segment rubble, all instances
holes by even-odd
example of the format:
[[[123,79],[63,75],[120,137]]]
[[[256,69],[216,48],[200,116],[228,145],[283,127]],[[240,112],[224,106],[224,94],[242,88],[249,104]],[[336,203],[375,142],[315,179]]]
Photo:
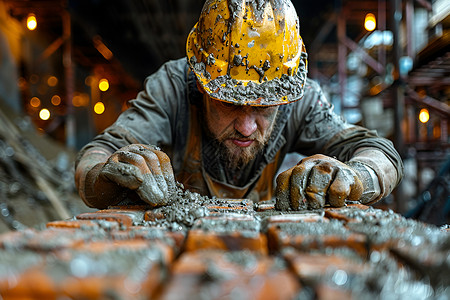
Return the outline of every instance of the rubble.
[[[29,227],[39,227],[50,221],[64,219],[82,212],[88,212],[92,211],[80,202],[74,184],[72,162],[74,154],[61,146],[39,134],[32,125],[30,120],[25,117],[17,115],[0,101],[0,229],[0,233],[12,230],[20,230]]]

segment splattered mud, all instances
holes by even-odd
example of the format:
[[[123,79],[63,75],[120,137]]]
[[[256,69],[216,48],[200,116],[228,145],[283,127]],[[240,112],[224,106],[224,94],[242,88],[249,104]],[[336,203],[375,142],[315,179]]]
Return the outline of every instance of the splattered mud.
[[[289,76],[284,74],[279,78],[275,78],[269,81],[264,81],[260,84],[256,84],[251,81],[246,85],[241,84],[236,80],[227,75],[218,77],[210,81],[206,86],[211,91],[210,96],[217,99],[224,99],[237,104],[238,105],[244,105],[249,102],[256,102],[260,105],[269,105],[278,103],[282,97],[287,97],[286,103],[300,99],[303,95],[303,86],[307,76],[299,72],[294,76]],[[256,66],[252,67],[256,70]]]

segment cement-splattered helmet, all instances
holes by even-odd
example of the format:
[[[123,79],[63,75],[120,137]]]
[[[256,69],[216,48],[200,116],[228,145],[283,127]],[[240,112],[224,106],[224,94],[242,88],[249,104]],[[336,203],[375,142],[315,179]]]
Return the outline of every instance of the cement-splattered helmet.
[[[193,28],[188,36],[186,48],[188,62],[200,85],[209,96],[215,99],[240,105],[265,106],[285,104],[299,100],[303,95],[303,88],[307,73],[307,54],[299,30],[299,21],[293,4],[288,0],[206,0],[199,21]]]

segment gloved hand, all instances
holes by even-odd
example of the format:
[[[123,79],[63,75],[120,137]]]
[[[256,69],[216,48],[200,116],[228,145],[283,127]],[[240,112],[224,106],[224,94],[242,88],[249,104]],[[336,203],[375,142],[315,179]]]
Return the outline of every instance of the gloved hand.
[[[344,206],[346,199],[354,201],[359,200],[363,192],[363,185],[359,177],[359,173],[347,165],[337,160],[327,156],[318,154],[306,158],[302,160],[295,166],[283,172],[277,177],[276,200],[276,208],[280,210],[288,210],[315,209],[324,207],[327,202],[334,207],[339,207]]]
[[[168,203],[176,188],[175,180],[170,160],[166,154],[155,147],[139,144],[133,144],[122,148],[112,154],[106,162],[98,164],[87,174],[86,181],[94,182],[90,193],[98,199],[102,197],[110,198],[112,203],[120,201],[124,190],[135,190],[140,199],[154,207],[162,206]]]

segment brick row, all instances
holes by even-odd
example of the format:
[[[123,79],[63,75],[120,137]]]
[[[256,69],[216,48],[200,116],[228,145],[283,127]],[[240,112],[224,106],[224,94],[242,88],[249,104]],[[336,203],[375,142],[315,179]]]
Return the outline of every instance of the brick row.
[[[180,207],[171,212],[169,207],[154,209],[144,206],[117,206],[87,214],[81,214],[69,220],[49,222],[45,229],[28,229],[0,235],[0,296],[4,298],[52,299],[63,298],[102,299],[106,298],[127,299],[206,299],[228,298],[251,299],[347,299],[376,298],[384,294],[398,299],[415,295],[439,298],[448,292],[450,236],[446,230],[404,218],[395,213],[358,205],[310,211],[275,211],[273,200],[255,204],[247,200],[220,200],[189,210]],[[180,225],[176,220],[184,218],[193,218]],[[187,213],[183,216],[175,216],[176,213]],[[412,287],[423,287],[418,291]]]
[[[171,278],[162,291],[159,299],[293,299],[300,289],[300,284],[287,268],[283,261],[277,258],[259,254],[252,251],[240,251],[200,250],[193,252],[185,252],[173,265]]]

